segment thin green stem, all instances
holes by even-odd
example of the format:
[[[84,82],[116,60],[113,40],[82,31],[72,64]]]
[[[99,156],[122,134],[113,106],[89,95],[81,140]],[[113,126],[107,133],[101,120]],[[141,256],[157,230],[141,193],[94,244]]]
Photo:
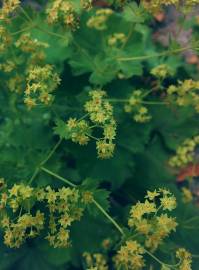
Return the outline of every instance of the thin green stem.
[[[142,235],[138,232],[136,233],[129,238],[132,239],[133,239],[140,235]]]
[[[23,209],[21,205],[19,213],[18,218],[21,217],[22,211]]]
[[[55,152],[57,148],[58,148],[62,141],[62,139],[59,139],[59,140],[49,153],[45,159],[41,161],[39,165],[36,168],[33,174],[28,183],[30,185],[36,177],[40,171],[41,166],[42,166],[47,163],[47,162]]]
[[[72,182],[61,176],[51,171],[44,167],[39,168],[48,174],[60,180],[68,185],[72,187],[76,187],[78,186],[72,183]]]
[[[37,25],[35,27],[39,30],[52,36],[59,37],[57,38],[67,39],[62,35],[57,33],[44,29],[41,27]]]
[[[98,202],[94,199],[93,198],[93,202],[96,206],[104,215],[105,216],[106,216],[109,221],[115,226],[122,236],[125,236],[125,234],[123,230],[117,222],[108,214]]]
[[[139,103],[143,104],[154,105],[165,105],[169,103],[164,102],[149,101],[142,101]]]
[[[26,27],[22,29],[15,32],[11,33],[12,36],[14,36],[27,31],[35,27],[37,25],[33,25]]]
[[[152,89],[148,91],[142,95],[142,97],[146,97],[147,96],[155,90],[153,89]]]
[[[140,104],[156,105],[162,105],[169,104],[165,102],[151,101],[139,101]],[[128,99],[106,99],[111,102],[125,103],[129,101]]]
[[[29,15],[21,5],[19,5],[19,8],[24,15],[28,21],[32,23],[33,21],[31,17]]]
[[[49,153],[45,159],[40,163],[40,166],[43,166],[52,156],[55,152],[57,148],[58,148],[61,143],[63,139],[61,137],[59,140]]]
[[[124,49],[131,37],[133,33],[134,29],[134,24],[131,26],[126,39],[124,43],[122,44],[121,49]]]
[[[40,170],[39,167],[37,167],[34,172],[28,183],[30,185],[36,177],[38,174]]]
[[[192,254],[190,255],[194,258],[199,258],[199,254]]]
[[[161,210],[162,206],[161,204],[157,209],[155,215],[156,217],[158,213],[160,210]]]
[[[58,37],[59,38],[66,39],[63,35],[53,32],[52,32],[48,30],[44,29],[38,25],[34,24],[33,24],[33,20],[32,19],[29,15],[24,9],[22,6],[19,6],[19,7],[21,11],[24,15],[26,19],[26,21],[31,22],[33,25],[29,28],[35,27],[37,29],[52,36]],[[17,32],[12,34],[17,34],[19,31],[19,33],[23,31],[21,30],[20,30]]]
[[[92,129],[96,127],[103,128],[101,126],[97,125],[92,125],[94,126],[90,126],[89,129]]]
[[[145,252],[155,260],[161,265],[167,265],[164,263],[160,260],[154,255],[150,252],[148,250],[144,249]]]
[[[88,117],[89,115],[89,113],[86,113],[86,114],[82,116],[82,117],[78,119],[78,122]]]
[[[144,248],[144,251],[151,257],[155,260],[161,265],[167,266],[174,269],[179,265],[181,261],[180,260],[177,264],[173,265],[172,265],[165,263],[158,258],[153,254],[151,252]]]
[[[192,222],[196,220],[199,221],[199,216],[194,216],[196,217],[193,217],[189,219],[185,220],[184,224],[186,224]]]
[[[86,133],[86,135],[92,139],[95,139],[93,140],[99,141],[100,139],[91,135]]]
[[[119,99],[115,98],[110,98],[112,99],[107,99],[107,101],[112,102],[124,103],[130,101],[127,99],[121,99],[117,98]]]
[[[128,57],[123,57],[116,59],[119,61],[130,61],[143,60],[147,60],[147,59],[159,57],[164,56],[168,56],[174,54],[178,54],[178,53],[186,51],[190,49],[195,49],[189,46],[187,47],[180,48],[178,49],[170,50],[163,52],[151,55],[142,56]],[[199,48],[194,48],[197,49]]]

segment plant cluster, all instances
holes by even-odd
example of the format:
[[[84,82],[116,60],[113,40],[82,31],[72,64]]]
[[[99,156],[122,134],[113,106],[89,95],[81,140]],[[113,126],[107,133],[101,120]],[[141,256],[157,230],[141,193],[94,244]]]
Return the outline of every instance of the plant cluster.
[[[8,190],[2,181],[1,200],[1,226],[4,230],[4,243],[8,246],[12,248],[16,247],[17,248],[21,246],[28,238],[33,238],[40,234],[42,229],[44,229],[45,222],[48,220],[49,233],[46,237],[51,245],[55,247],[67,247],[69,244],[69,232],[68,228],[74,220],[79,220],[81,216],[82,212],[80,207],[78,208],[79,193],[73,189],[63,187],[57,191],[53,190],[49,185],[44,189],[35,189],[29,186],[22,184],[15,184]],[[44,213],[39,210],[35,210],[37,203],[44,204],[48,214],[47,219]],[[13,216],[14,213],[17,216]]]
[[[199,47],[199,26],[197,17],[192,12],[197,6],[199,0],[150,0],[137,1],[111,0],[101,1],[81,0],[29,1],[3,0],[0,6],[0,104],[0,148],[1,152],[0,165],[0,248],[1,255],[0,270],[29,269],[60,270],[64,269],[111,270],[157,270],[198,270],[198,244],[197,229],[199,214],[192,192],[193,173],[179,190],[176,182],[176,174],[198,162],[198,135],[199,91],[198,65],[191,65],[186,62],[184,55],[191,52],[196,60]],[[157,21],[158,14],[167,14],[171,8],[179,11],[178,38],[168,34],[168,43],[162,44],[154,41],[154,32],[163,25]],[[189,29],[193,35],[185,46],[179,37],[185,29]]]
[[[197,136],[196,136],[192,138],[188,138],[181,144],[183,145],[178,146],[177,150],[176,151],[176,155],[171,158],[170,161],[169,160],[171,166],[176,167],[182,167],[194,161],[194,158],[196,147],[199,143],[199,137]]]
[[[179,0],[154,0],[150,1],[146,0],[143,0],[143,5],[152,12],[157,12],[161,10],[162,10],[163,7],[171,5],[176,5],[178,8],[181,4],[181,1]],[[189,11],[191,7],[195,6],[197,4],[197,0],[185,0],[184,3],[184,9],[185,11]]]

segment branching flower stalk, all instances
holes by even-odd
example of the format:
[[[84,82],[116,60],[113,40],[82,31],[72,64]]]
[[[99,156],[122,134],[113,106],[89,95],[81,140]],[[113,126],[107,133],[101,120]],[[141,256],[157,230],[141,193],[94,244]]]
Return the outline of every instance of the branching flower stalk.
[[[94,199],[92,199],[92,201],[94,204],[99,210],[113,225],[118,231],[121,234],[122,238],[125,237],[125,233],[121,226],[108,214],[98,202]],[[44,167],[41,167],[41,171],[42,170],[48,174],[67,184],[72,187],[78,188],[78,185],[76,185],[69,180],[55,173]],[[181,261],[181,260],[176,264],[172,265],[165,263],[162,261],[149,251],[147,249],[143,248],[145,253],[146,253],[160,264],[160,265],[169,267],[172,269],[177,269],[176,267],[180,265]]]
[[[199,50],[199,48],[197,47],[185,46],[187,47],[177,48],[179,49],[174,49],[170,50],[155,54],[143,56],[129,57],[125,57],[117,58],[118,61],[138,61],[138,60],[142,61],[153,58],[160,57],[169,56],[174,54],[178,54],[184,52],[188,50]]]
[[[148,55],[144,56],[144,55],[133,57],[118,57],[117,60],[120,61],[139,61],[137,60],[143,61],[148,59],[153,58],[168,56],[174,54],[178,54],[184,52],[188,50],[199,50],[198,46],[185,46],[185,47],[174,49],[151,55]],[[28,23],[31,23],[31,27],[30,25],[26,30],[26,28],[22,30],[25,31],[27,31],[30,26],[30,28],[35,28],[50,35],[63,39],[65,39],[65,36],[62,35],[54,32],[49,31],[34,23],[32,19],[21,5],[20,7],[19,5],[20,9],[25,16],[25,19],[26,17]],[[75,46],[77,46],[84,55],[85,53],[82,49],[77,42],[78,41],[73,40]],[[87,55],[91,61],[93,60]],[[17,33],[13,33],[14,35]]]
[[[36,177],[39,173],[39,172],[43,171],[46,173],[68,185],[73,188],[77,189],[80,187],[69,180],[53,172],[45,167],[44,166],[47,162],[52,156],[63,140],[61,138],[57,143],[52,149],[47,156],[40,164],[36,169],[34,173],[29,182],[30,185]],[[108,212],[104,210],[102,206],[93,198],[92,197],[92,202],[98,209],[109,221],[118,231],[121,235],[122,239],[126,237],[125,233],[122,227],[110,216]],[[163,267],[169,267],[172,269],[177,269],[181,262],[181,258],[177,264],[172,265],[165,263],[158,258],[152,253],[148,250],[146,248],[142,247],[143,251],[151,257],[156,261]],[[149,198],[152,198],[152,196],[157,196],[155,192],[154,194],[149,192],[148,194]],[[159,207],[156,212],[157,215],[157,211],[161,208]],[[165,204],[165,207],[167,207],[167,204]]]
[[[49,153],[45,159],[41,161],[41,162],[36,168],[33,174],[28,183],[30,185],[34,180],[37,176],[41,169],[41,167],[45,165],[55,152],[60,145],[63,139],[61,137]]]

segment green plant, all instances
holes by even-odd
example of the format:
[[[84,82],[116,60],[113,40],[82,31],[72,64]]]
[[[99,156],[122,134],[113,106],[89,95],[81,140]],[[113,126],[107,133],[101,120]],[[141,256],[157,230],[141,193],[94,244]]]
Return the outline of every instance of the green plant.
[[[167,49],[153,41],[151,23],[155,13],[173,4],[182,11],[182,18],[186,16],[198,2],[194,0],[185,1],[182,7],[180,1],[143,1],[139,4],[134,1],[102,1],[80,0],[31,1],[25,4],[17,0],[3,0],[0,11],[0,58],[1,94],[0,147],[1,151],[0,166],[1,174],[0,187],[1,269],[93,269],[97,270],[156,269],[167,270],[172,269],[189,270],[193,259],[193,269],[197,269],[197,238],[198,208],[194,205],[191,191],[184,187],[181,192],[176,186],[175,175],[181,167],[195,161],[195,152],[198,142],[198,99],[199,83],[197,79],[197,67],[192,67],[185,62],[182,53],[191,50],[197,53],[199,47],[197,17],[179,21],[179,27],[183,28],[192,27],[195,31],[188,45],[182,47],[175,38],[170,38]]]

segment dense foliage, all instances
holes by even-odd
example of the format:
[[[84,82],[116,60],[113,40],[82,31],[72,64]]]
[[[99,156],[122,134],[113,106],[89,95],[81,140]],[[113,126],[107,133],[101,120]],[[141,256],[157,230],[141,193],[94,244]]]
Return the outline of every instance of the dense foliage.
[[[2,0],[0,10],[0,109],[1,113],[0,128],[0,147],[1,151],[0,166],[0,270],[17,269],[47,269],[137,270],[141,269],[162,270],[177,269],[181,270],[198,269],[199,245],[198,231],[199,219],[199,211],[192,190],[194,173],[190,174],[187,180],[180,186],[176,184],[176,176],[187,166],[192,166],[198,159],[197,147],[199,143],[198,129],[199,95],[198,65],[187,64],[186,53],[191,51],[192,59],[197,59],[199,27],[199,20],[194,12],[197,7],[198,0],[143,0],[139,1],[111,0],[102,1],[82,0],[27,1],[11,0]],[[174,8],[178,9],[177,30],[176,35],[168,34],[166,44],[154,41],[154,31],[163,23],[157,19],[167,11]],[[188,41],[184,43],[178,38],[182,32],[191,30],[192,34]]]

